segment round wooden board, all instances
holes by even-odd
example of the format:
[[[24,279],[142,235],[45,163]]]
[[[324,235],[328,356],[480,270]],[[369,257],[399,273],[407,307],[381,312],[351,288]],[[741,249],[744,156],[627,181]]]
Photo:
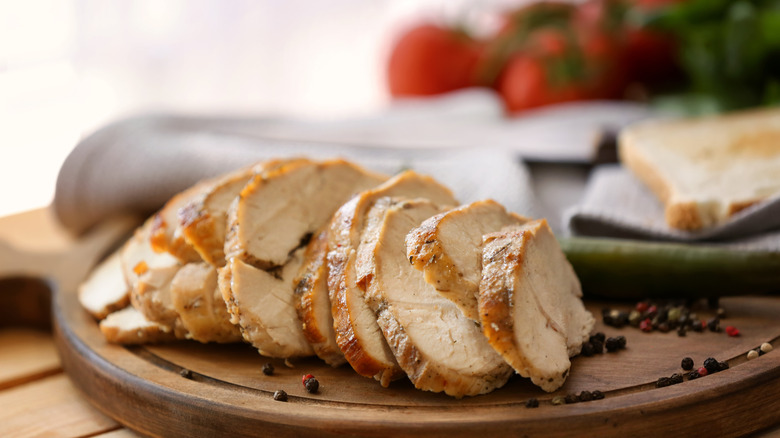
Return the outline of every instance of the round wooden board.
[[[65,370],[92,403],[117,421],[143,434],[155,436],[329,436],[333,435],[386,436],[472,436],[483,433],[498,436],[561,436],[577,434],[616,436],[702,435],[733,436],[744,435],[780,422],[780,306],[780,297],[740,297],[721,300],[729,318],[723,322],[739,327],[742,336],[732,338],[723,333],[694,333],[680,338],[675,332],[647,334],[633,328],[616,329],[598,324],[596,329],[610,336],[625,335],[629,345],[624,351],[574,359],[570,377],[560,391],[548,395],[517,375],[504,387],[488,395],[458,399],[417,390],[405,379],[383,388],[376,381],[358,376],[347,366],[333,369],[317,359],[296,360],[291,368],[282,361],[263,358],[249,345],[206,345],[184,341],[163,345],[126,347],[105,343],[96,323],[80,307],[72,290],[57,292],[54,304],[54,332]],[[731,367],[725,371],[664,388],[655,388],[657,378],[680,372],[680,359],[690,355],[699,366],[707,356],[728,361]],[[601,400],[564,405],[552,405],[553,396],[600,389],[607,396]],[[747,362],[744,353],[764,342],[772,342],[777,351]],[[301,383],[301,375],[313,373],[322,385],[316,394],[307,393]],[[280,389],[289,393],[289,402],[273,401],[273,392]],[[261,366],[270,361],[277,371],[271,376],[263,375]],[[538,409],[525,408],[525,401],[533,396],[541,401]],[[587,303],[596,316],[604,303]]]

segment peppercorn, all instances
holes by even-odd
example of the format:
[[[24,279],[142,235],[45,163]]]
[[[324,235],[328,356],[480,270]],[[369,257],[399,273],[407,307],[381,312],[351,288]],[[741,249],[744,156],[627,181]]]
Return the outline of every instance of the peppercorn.
[[[740,335],[740,334],[739,330],[735,327],[730,325],[725,327],[725,331],[729,337],[736,337]]]
[[[725,362],[719,362],[719,371],[723,371],[724,370],[729,369],[729,365],[728,363],[724,361]]]
[[[704,328],[707,324],[703,321],[699,322],[700,321],[693,321],[693,323],[691,326],[692,330],[696,332],[703,332]]]
[[[566,403],[565,398],[566,397],[560,396],[555,396],[551,401],[551,403],[554,405],[561,405]]]
[[[706,369],[708,373],[714,373],[719,371],[719,364],[717,360],[714,358],[710,357],[704,360],[703,365],[705,369]]]
[[[585,402],[593,400],[593,394],[589,391],[582,391],[579,395],[578,397],[580,402]]]
[[[672,385],[672,380],[668,377],[662,377],[657,380],[656,385],[657,388],[661,388],[666,387]]]
[[[757,358],[759,355],[758,350],[750,350],[747,354],[747,359],[750,360]]]
[[[621,349],[625,349],[627,345],[627,341],[625,337],[621,335],[616,337],[618,343],[618,347]]]
[[[681,362],[681,366],[683,370],[689,371],[693,369],[694,363],[693,359],[689,357],[684,357]]]
[[[646,318],[641,322],[640,323],[639,327],[641,331],[647,332],[651,332],[653,329],[652,323],[650,319]]]
[[[566,404],[570,404],[577,403],[579,400],[576,394],[567,394],[564,399],[564,401]]]
[[[606,337],[606,335],[602,332],[598,332],[591,336],[590,336],[589,340],[592,342],[593,340],[597,340],[603,343],[605,341]]]
[[[284,402],[288,401],[288,397],[287,393],[283,390],[276,390],[273,395],[273,399],[276,401],[280,401]]]
[[[269,363],[265,363],[262,368],[262,371],[264,375],[269,375],[267,376],[273,375],[275,370],[273,364]]]
[[[704,366],[700,367],[696,370],[699,376],[703,377],[708,375],[709,372]]]
[[[696,379],[700,377],[699,373],[695,370],[691,371],[687,374],[688,378],[688,380],[692,380]]]
[[[678,384],[683,382],[683,378],[682,374],[678,373],[674,373],[670,378],[672,384]]]
[[[539,405],[539,403],[538,399],[534,398],[531,398],[527,400],[525,404],[526,408],[537,408]]]
[[[636,310],[632,310],[629,315],[628,320],[629,320],[629,324],[633,327],[638,327],[641,321],[641,314],[640,312]]]
[[[594,390],[591,394],[592,394],[593,400],[600,400],[605,398],[605,396],[602,392],[598,390]]]
[[[643,301],[638,303],[637,303],[635,308],[638,312],[643,313],[647,311],[649,309],[650,305],[647,301]]]
[[[662,323],[658,324],[658,330],[663,333],[666,333],[670,331],[670,327],[668,323],[666,322],[660,322]]]
[[[318,391],[319,387],[319,383],[317,379],[313,377],[309,378],[304,381],[304,386],[309,393],[315,393]]]
[[[648,309],[646,313],[648,318],[652,318],[656,316],[658,313],[658,307],[655,305],[651,305]]]
[[[306,374],[302,376],[302,384],[306,385],[305,384],[305,381],[311,378],[313,378],[315,377],[311,374]]]
[[[667,320],[669,321],[673,321],[677,324],[681,314],[681,309],[678,307],[674,307],[670,309],[669,308],[667,315]]]
[[[607,352],[615,352],[619,350],[620,348],[620,342],[617,338],[613,337],[611,337],[606,339],[605,346]]]
[[[604,345],[603,341],[597,338],[594,338],[590,343],[592,344],[594,352],[597,354],[601,354],[603,353]]]
[[[720,330],[720,321],[718,317],[714,317],[707,322],[707,328],[712,332],[719,332]]]
[[[717,309],[716,313],[717,317],[721,319],[725,319],[726,317],[726,312],[724,308],[721,307]]]
[[[759,352],[760,351],[764,353],[768,353],[772,351],[773,350],[773,346],[769,343],[765,342],[760,346]]]
[[[192,372],[188,369],[182,369],[180,372],[180,376],[187,379],[191,379],[192,377]]]
[[[590,357],[594,355],[595,351],[592,343],[590,342],[585,342],[582,346],[581,353],[583,356]]]
[[[680,337],[685,337],[687,333],[687,331],[684,325],[681,325],[677,330],[677,335]]]

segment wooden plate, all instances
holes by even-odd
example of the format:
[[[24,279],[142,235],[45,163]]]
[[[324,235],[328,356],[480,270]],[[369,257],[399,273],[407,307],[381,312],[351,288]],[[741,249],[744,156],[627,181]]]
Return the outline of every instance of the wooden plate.
[[[249,345],[207,345],[182,341],[164,345],[129,347],[106,344],[95,322],[80,308],[72,289],[57,292],[53,308],[55,337],[66,372],[96,407],[126,426],[144,434],[158,436],[324,436],[339,435],[406,436],[560,436],[578,434],[613,436],[703,435],[734,436],[750,433],[780,422],[780,317],[780,297],[742,297],[721,300],[729,318],[723,322],[740,328],[740,337],[730,337],[723,333],[692,333],[680,338],[675,332],[647,334],[630,327],[619,329],[597,325],[607,336],[626,335],[628,348],[617,353],[575,358],[570,378],[559,392],[546,394],[522,378],[514,377],[506,386],[487,395],[460,399],[417,390],[406,380],[394,382],[388,389],[353,372],[348,366],[333,369],[317,359],[297,360],[289,368],[282,361],[263,358]],[[665,388],[655,388],[656,379],[679,372],[683,356],[691,356],[699,367],[707,356],[728,361],[731,369]],[[600,390],[607,396],[601,400],[553,406],[552,397],[585,391]],[[764,342],[772,342],[777,350],[747,362],[746,352]],[[302,374],[315,374],[321,385],[318,394],[307,394],[301,383]],[[287,402],[274,401],[273,392],[282,389],[290,395]],[[260,368],[269,361],[277,371],[271,376],[264,375]],[[525,401],[532,397],[540,400],[539,408],[525,408]],[[605,304],[593,302],[588,305],[597,316]]]

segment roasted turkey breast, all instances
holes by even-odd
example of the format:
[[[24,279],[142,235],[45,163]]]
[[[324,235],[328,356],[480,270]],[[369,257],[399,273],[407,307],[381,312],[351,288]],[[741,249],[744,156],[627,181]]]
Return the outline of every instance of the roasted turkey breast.
[[[521,224],[527,221],[525,217],[509,212],[500,204],[492,200],[484,200],[465,205],[434,216],[425,221],[406,236],[406,249],[409,262],[424,273],[426,281],[435,287],[438,292],[455,303],[469,319],[479,321],[477,298],[482,272],[482,236],[488,233],[498,231],[505,227]]]
[[[513,229],[486,235],[484,239],[482,277],[479,294],[479,310],[484,334],[493,346],[516,371],[546,391],[551,392],[561,387],[569,374],[570,357],[579,353],[582,345],[588,338],[594,324],[594,318],[585,308],[582,301],[580,284],[570,264],[561,250],[546,221],[542,219],[528,222]]]
[[[404,376],[377,324],[375,313],[370,309],[365,301],[364,292],[358,287],[355,262],[358,248],[361,241],[367,212],[377,199],[388,196],[403,196],[427,198],[444,205],[456,203],[450,190],[431,178],[407,170],[375,188],[362,192],[345,204],[334,214],[328,233],[328,287],[337,342],[346,359],[359,375],[376,378],[384,386],[389,385],[390,381]]]
[[[376,314],[378,323],[400,366],[418,389],[440,392],[456,397],[484,394],[504,385],[513,373],[512,369],[490,345],[478,325],[464,315],[452,301],[443,297],[423,278],[423,274],[412,267],[406,257],[404,237],[424,220],[442,211],[440,207],[428,200],[402,200],[383,198],[375,203],[371,209],[360,247],[357,263],[366,269],[358,268],[364,274],[358,278],[359,284],[364,284],[367,301]]]

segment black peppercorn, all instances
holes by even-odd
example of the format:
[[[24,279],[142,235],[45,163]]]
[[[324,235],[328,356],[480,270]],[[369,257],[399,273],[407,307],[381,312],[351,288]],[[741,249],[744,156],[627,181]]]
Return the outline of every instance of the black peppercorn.
[[[318,391],[319,387],[319,383],[317,379],[313,377],[311,377],[304,382],[304,385],[306,389],[309,393],[315,393]]]
[[[682,374],[678,373],[675,373],[670,377],[672,384],[677,384],[682,383],[684,379],[683,378]]]
[[[592,342],[594,339],[599,341],[603,343],[605,341],[606,337],[606,335],[602,332],[598,332],[593,335],[590,336],[589,340]]]
[[[717,317],[721,319],[725,319],[726,317],[726,313],[725,309],[721,307],[722,308],[718,308],[716,312]]]
[[[191,379],[192,377],[192,372],[188,369],[182,369],[180,372],[181,377],[188,378],[186,379]]]
[[[719,362],[718,367],[719,365],[719,371],[723,371],[724,370],[729,369],[729,365],[728,363],[724,361],[725,362]]]
[[[694,371],[690,371],[687,375],[688,376],[688,380],[692,380],[696,379],[700,377],[699,373],[695,370]]]
[[[525,406],[528,408],[536,408],[539,406],[539,402],[538,399],[534,398],[531,398],[526,401]]]
[[[714,373],[720,371],[720,369],[719,362],[714,358],[711,357],[706,359],[703,363],[704,367],[707,369],[708,373]]]
[[[621,349],[625,349],[627,345],[627,341],[625,337],[621,335],[616,337],[618,344],[619,348]]]
[[[670,327],[668,323],[666,322],[662,322],[658,324],[658,330],[663,333],[666,333],[670,331]]]
[[[592,393],[593,400],[600,400],[605,398],[605,396],[602,392],[598,390],[593,390]]]
[[[582,346],[581,354],[584,356],[589,357],[593,356],[595,352],[593,345],[591,342],[585,342]]]
[[[286,392],[283,390],[276,390],[273,395],[273,399],[276,401],[280,401],[285,402],[288,400],[288,396]]]
[[[684,357],[681,362],[681,366],[683,370],[689,371],[693,369],[694,363],[693,359],[689,357]]]
[[[682,325],[677,329],[677,333],[679,337],[685,337],[687,333],[686,327],[683,325]]]
[[[714,317],[707,322],[707,328],[712,332],[719,332],[720,330],[720,324],[719,326],[720,321],[718,317]]]
[[[691,329],[695,332],[703,332],[703,325],[698,321],[692,321]]]
[[[567,394],[564,399],[564,400],[566,404],[570,404],[577,403],[579,400],[577,395],[573,394]]]
[[[262,368],[262,371],[264,375],[269,375],[269,376],[274,374],[274,369],[275,371],[273,364],[269,363],[265,363]]]
[[[593,400],[593,394],[589,391],[582,391],[579,395],[578,397],[581,402],[585,402]]]
[[[669,386],[673,384],[671,379],[668,377],[660,377],[656,382],[656,386],[657,388],[661,388]]]
[[[620,348],[620,344],[617,338],[611,337],[606,339],[606,341],[604,345],[608,353],[609,352],[615,352],[619,350]]]
[[[603,352],[604,346],[603,341],[602,341],[598,339],[594,339],[590,342],[593,347],[594,352],[597,354],[602,354]]]

